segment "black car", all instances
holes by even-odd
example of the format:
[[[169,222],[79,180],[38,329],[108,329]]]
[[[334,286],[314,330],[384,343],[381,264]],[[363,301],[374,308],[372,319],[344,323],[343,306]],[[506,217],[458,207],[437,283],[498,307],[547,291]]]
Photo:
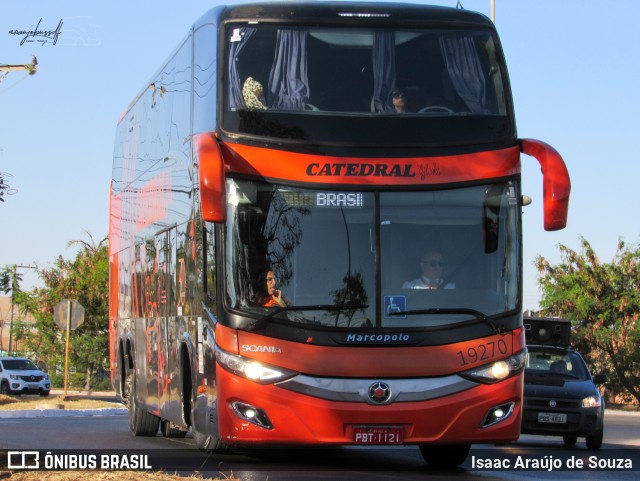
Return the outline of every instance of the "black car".
[[[599,374],[592,377],[584,360],[572,347],[564,347],[544,345],[528,345],[529,357],[525,372],[524,401],[522,421],[522,433],[527,434],[555,436],[562,436],[565,444],[574,445],[579,437],[585,437],[587,448],[595,450],[600,448],[603,440],[605,403],[595,385],[609,381],[606,374]]]

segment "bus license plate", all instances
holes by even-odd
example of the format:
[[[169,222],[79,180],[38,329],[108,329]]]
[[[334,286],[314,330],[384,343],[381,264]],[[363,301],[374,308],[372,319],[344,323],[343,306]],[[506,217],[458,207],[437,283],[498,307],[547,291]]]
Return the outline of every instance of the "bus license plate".
[[[544,413],[540,412],[542,413],[538,413],[538,422],[543,423],[550,423],[565,424],[567,421],[567,415],[562,413]]]
[[[361,444],[370,445],[377,444],[403,444],[404,432],[403,427],[395,426],[356,426],[354,429],[354,444]]]

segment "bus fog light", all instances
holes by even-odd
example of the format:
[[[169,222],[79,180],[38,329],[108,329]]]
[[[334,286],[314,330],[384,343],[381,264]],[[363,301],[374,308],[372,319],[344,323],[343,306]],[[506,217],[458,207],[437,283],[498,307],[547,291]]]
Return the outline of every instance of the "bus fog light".
[[[511,414],[513,412],[514,404],[513,402],[509,402],[492,408],[490,409],[484,419],[483,423],[481,424],[481,428],[485,428],[498,423],[508,418]]]
[[[239,401],[235,401],[230,405],[236,415],[242,419],[265,429],[274,429],[265,411],[256,407]]]

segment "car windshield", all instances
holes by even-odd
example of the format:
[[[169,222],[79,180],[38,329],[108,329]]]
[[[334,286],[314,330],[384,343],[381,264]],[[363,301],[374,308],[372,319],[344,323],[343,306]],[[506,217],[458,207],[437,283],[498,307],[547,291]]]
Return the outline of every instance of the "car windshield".
[[[8,370],[18,371],[21,370],[25,371],[30,370],[38,370],[37,366],[31,361],[27,359],[12,359],[10,360],[3,360],[2,363],[5,369]]]
[[[546,350],[539,351],[529,348],[528,362],[524,372],[530,375],[550,375],[581,380],[587,380],[589,377],[587,369],[583,361],[577,353],[571,351],[561,352]]]
[[[226,247],[226,288],[228,306],[256,318],[268,317],[285,321],[335,328],[368,328],[393,329],[409,327],[426,328],[461,322],[483,322],[494,316],[515,310],[519,301],[518,194],[514,184],[508,182],[455,189],[415,192],[373,192],[316,190],[237,179],[228,181],[228,205]]]
[[[513,134],[506,76],[498,43],[491,29],[377,29],[297,26],[290,25],[231,23],[226,30],[226,65],[223,125],[227,132],[311,142],[365,142],[369,145],[401,146],[503,140]]]

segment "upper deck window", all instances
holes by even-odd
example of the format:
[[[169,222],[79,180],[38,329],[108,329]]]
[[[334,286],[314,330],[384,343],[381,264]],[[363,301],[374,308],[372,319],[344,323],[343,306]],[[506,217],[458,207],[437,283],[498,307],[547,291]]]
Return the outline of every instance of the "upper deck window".
[[[460,29],[415,30],[328,28],[276,25],[229,24],[225,32],[227,57],[223,106],[223,128],[228,132],[286,139],[322,142],[371,142],[386,145],[436,145],[507,140],[514,136],[504,70],[494,33],[487,29],[470,30]]]

